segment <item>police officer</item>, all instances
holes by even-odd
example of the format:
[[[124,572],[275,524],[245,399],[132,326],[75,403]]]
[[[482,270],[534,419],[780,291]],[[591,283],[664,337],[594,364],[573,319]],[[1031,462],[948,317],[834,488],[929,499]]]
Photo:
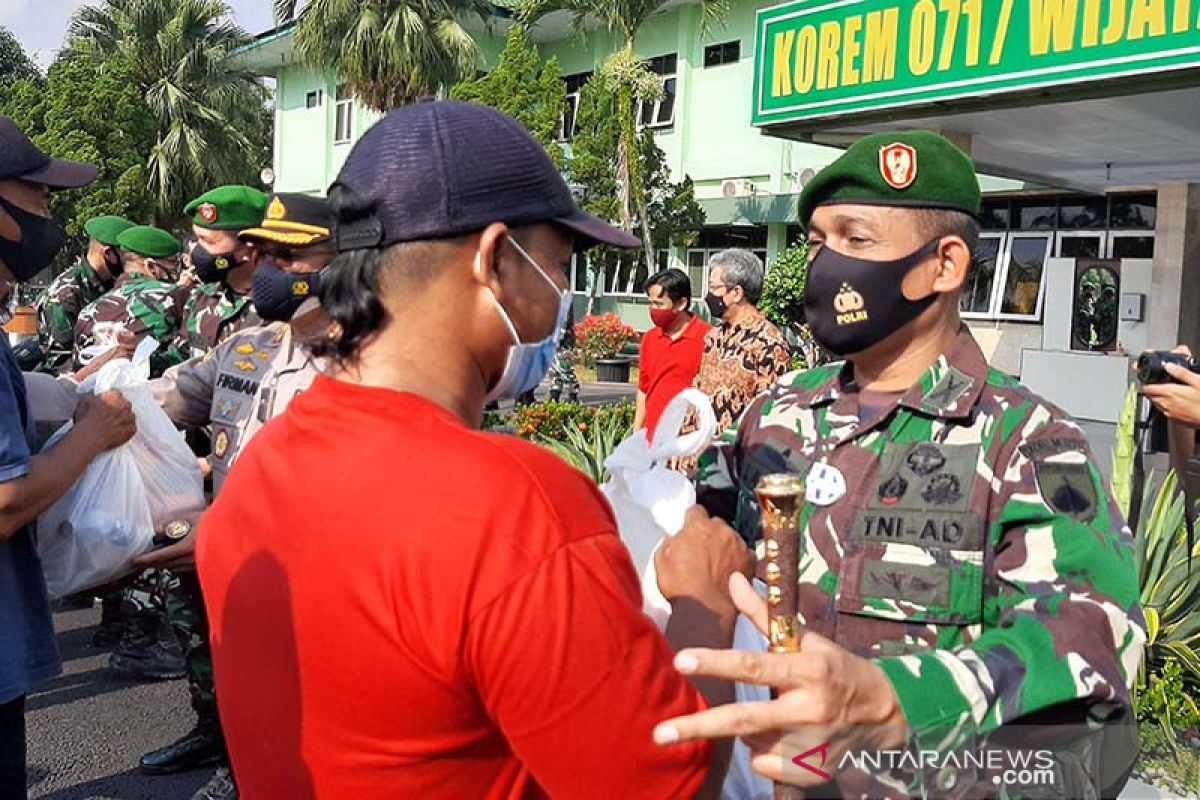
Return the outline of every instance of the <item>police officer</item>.
[[[109,215],[92,218],[85,225],[85,231],[90,236],[87,250],[77,263],[56,276],[35,303],[39,325],[39,342],[44,356],[38,370],[53,374],[69,371],[73,363],[75,325],[81,310],[111,289],[122,268],[121,255],[117,240],[120,234],[134,226],[132,222],[118,216]]]
[[[214,189],[190,202],[184,212],[192,221],[196,243],[189,253],[190,265],[200,283],[193,288],[184,313],[184,322],[173,346],[174,354],[180,362],[203,354],[240,329],[256,325],[261,322],[250,301],[249,295],[254,267],[252,245],[238,238],[238,232],[259,225],[267,205],[267,194],[248,186],[230,185]]]
[[[681,671],[775,686],[780,696],[770,703],[716,709],[659,725],[655,737],[663,743],[739,734],[750,747],[758,770],[772,779],[809,786],[823,782],[815,772],[793,766],[792,758],[825,747],[819,761],[838,779],[840,795],[996,793],[1000,775],[959,762],[925,760],[908,780],[891,773],[868,776],[846,766],[845,754],[908,745],[942,754],[993,736],[1022,735],[1017,726],[1042,721],[1096,725],[1126,720],[1145,639],[1132,539],[1080,428],[1069,416],[989,364],[959,315],[959,297],[978,239],[979,185],[970,159],[946,139],[925,131],[864,136],[805,187],[798,208],[813,247],[805,298],[806,317],[819,344],[846,360],[790,376],[751,404],[737,428],[701,459],[698,502],[760,546],[761,516],[752,491],[763,474],[785,472],[806,476],[806,504],[801,517],[798,617],[804,628],[796,655],[695,651],[680,654]],[[1110,791],[1131,764],[1136,747],[1102,764],[1094,736],[1056,749],[1054,794],[1070,796]],[[730,586],[743,611],[765,625],[768,607],[735,575]],[[760,571],[770,568],[770,555],[760,547]]]
[[[283,412],[292,399],[307,389],[319,372],[320,362],[309,355],[303,343],[327,335],[330,323],[316,296],[323,268],[333,259],[328,205],[321,199],[294,194],[272,196],[260,226],[241,231],[240,238],[256,245],[252,298],[257,311],[268,323],[238,331],[205,355],[174,367],[152,385],[153,394],[174,422],[183,426],[212,426],[213,493],[219,493],[229,470],[240,452],[268,420]],[[142,566],[171,569],[166,586],[166,607],[171,625],[183,644],[192,703],[198,719],[195,729],[180,740],[141,758],[141,770],[153,774],[169,774],[216,761],[220,764],[212,779],[195,796],[195,800],[224,800],[238,796],[227,761],[216,701],[207,619],[194,566],[194,530],[199,513],[169,523],[166,534],[179,542],[141,558]]]
[[[172,270],[168,261],[180,252],[179,242],[167,231],[151,226],[135,226],[121,233],[116,240],[122,249],[123,271],[112,290],[87,306],[80,312],[75,331],[74,365],[78,370],[92,360],[86,349],[94,346],[119,345],[122,339],[128,344],[150,336],[160,342],[160,348],[150,358],[152,376],[159,374],[173,362],[166,349],[179,331],[183,309],[183,295],[170,279]]]

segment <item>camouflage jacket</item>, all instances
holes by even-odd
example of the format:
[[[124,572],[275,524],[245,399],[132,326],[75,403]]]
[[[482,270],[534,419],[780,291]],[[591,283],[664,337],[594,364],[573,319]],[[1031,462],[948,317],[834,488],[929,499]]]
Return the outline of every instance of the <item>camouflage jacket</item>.
[[[1084,433],[1067,415],[988,365],[973,337],[963,327],[954,344],[914,385],[866,423],[859,420],[859,401],[848,365],[834,364],[790,375],[750,404],[739,425],[702,456],[697,477],[698,502],[736,528],[750,543],[761,544],[761,515],[752,490],[762,475],[780,472],[807,475],[815,463],[826,462],[843,475],[846,491],[827,505],[804,504],[800,519],[799,622],[856,654],[873,659],[893,684],[917,746],[942,751],[977,743],[1004,726],[1052,716],[1062,721],[1101,718],[1130,709],[1130,687],[1138,672],[1145,636],[1132,537],[1092,457]],[[918,775],[909,782],[882,778],[903,793],[948,795],[945,776]],[[889,791],[852,772],[839,779],[847,795],[883,796]],[[951,776],[950,784],[966,792],[972,783],[987,797],[993,781],[963,773]]]
[[[87,261],[81,259],[78,263],[59,274],[38,298],[35,304],[39,323],[39,339],[44,358],[38,370],[52,374],[69,371],[73,363],[75,325],[81,311],[112,288],[113,282],[104,280]]]
[[[119,333],[127,332],[140,339],[148,336],[158,340],[160,347],[150,360],[152,375],[158,375],[177,360],[172,359],[166,348],[176,335],[182,320],[183,292],[173,284],[162,282],[139,274],[125,273],[117,280],[113,289],[82,310],[76,323],[73,368],[78,369],[85,365],[86,360],[80,354],[88,346],[116,344]]]
[[[239,295],[221,283],[198,284],[192,291],[183,314],[183,321],[171,349],[172,358],[178,363],[205,354],[239,330],[263,324],[263,320],[256,313],[248,295]]]

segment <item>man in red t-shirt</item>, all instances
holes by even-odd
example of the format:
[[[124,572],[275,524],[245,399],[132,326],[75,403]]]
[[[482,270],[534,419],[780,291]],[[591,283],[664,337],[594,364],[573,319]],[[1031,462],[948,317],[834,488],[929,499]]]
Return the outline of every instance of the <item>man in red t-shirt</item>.
[[[692,290],[690,278],[681,270],[672,268],[658,273],[649,280],[646,291],[650,302],[650,314],[654,326],[644,334],[641,344],[639,388],[634,430],[646,429],[649,437],[653,437],[659,420],[668,403],[680,392],[692,386],[700,366],[706,335],[712,327],[689,311]]]
[[[335,365],[260,434],[241,456],[200,529],[198,561],[210,618],[219,703],[237,783],[245,800],[268,798],[676,798],[718,795],[726,751],[703,744],[663,750],[651,741],[655,722],[733,698],[729,683],[688,683],[672,666],[673,648],[692,645],[728,647],[736,612],[728,593],[729,576],[747,569],[747,552],[731,529],[697,509],[657,559],[660,587],[675,607],[665,638],[642,613],[638,579],[597,486],[548,451],[512,437],[478,432],[485,403],[536,387],[549,368],[570,297],[565,270],[573,251],[599,243],[632,248],[637,240],[580,211],[543,148],[515,121],[492,109],[453,101],[403,107],[377,123],[356,145],[330,192],[339,254],[322,285],[322,304],[336,323],[321,353]]]

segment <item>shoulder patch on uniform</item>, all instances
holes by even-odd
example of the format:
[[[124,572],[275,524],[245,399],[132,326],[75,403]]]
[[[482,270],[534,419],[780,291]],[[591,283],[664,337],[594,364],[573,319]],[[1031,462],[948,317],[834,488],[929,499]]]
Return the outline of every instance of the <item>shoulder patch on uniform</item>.
[[[923,398],[923,405],[928,408],[939,409],[953,409],[962,398],[971,391],[975,384],[975,380],[951,366],[943,376]]]
[[[1085,442],[1078,439],[1066,437],[1047,437],[1026,442],[1018,447],[1018,451],[1031,461],[1038,461],[1069,452],[1085,453],[1087,446]]]
[[[906,601],[927,606],[949,607],[951,591],[951,574],[947,567],[869,560],[864,562],[860,588],[861,596]]]
[[[1038,489],[1045,504],[1053,510],[1080,522],[1090,522],[1097,514],[1098,497],[1090,466],[1087,462],[1069,463],[1034,460],[1034,468]]]

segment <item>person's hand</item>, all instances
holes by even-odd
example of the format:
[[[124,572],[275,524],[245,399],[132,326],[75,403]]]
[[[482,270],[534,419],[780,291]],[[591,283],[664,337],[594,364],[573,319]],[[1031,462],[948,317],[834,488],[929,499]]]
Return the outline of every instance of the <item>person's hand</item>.
[[[802,629],[799,653],[754,653],[729,650],[685,649],[676,654],[675,666],[683,675],[711,677],[771,687],[779,693],[773,701],[726,705],[662,722],[654,731],[655,742],[663,746],[700,739],[740,738],[751,751],[751,768],[770,780],[802,786],[822,785],[826,778],[794,764],[792,759],[811,753],[803,762],[833,775],[846,753],[902,747],[907,737],[906,722],[891,683],[879,667],[816,634]],[[735,574],[729,580],[729,591],[739,611],[751,619],[765,636],[768,607],[743,576]]]
[[[211,462],[208,457],[199,457],[197,460],[203,480],[207,480],[212,476],[213,470]]]
[[[189,263],[180,273],[179,277],[176,282],[177,287],[188,288],[198,283],[199,279],[191,265]]]
[[[77,382],[82,382],[96,372],[108,362],[119,359],[131,359],[140,340],[139,336],[123,330],[118,334],[117,344],[101,355],[95,358],[86,366],[74,373],[71,377]]]
[[[692,598],[711,608],[730,605],[727,589],[730,575],[737,572],[747,575],[751,574],[752,554],[738,534],[723,521],[711,518],[701,506],[695,506],[687,512],[683,528],[676,535],[666,537],[654,556],[659,589],[667,600],[672,601],[682,598]]]
[[[1142,389],[1142,394],[1152,402],[1154,406],[1171,420],[1195,428],[1200,428],[1200,375],[1174,364],[1166,364],[1165,369],[1175,382],[1145,385]],[[1173,352],[1191,356],[1190,350],[1185,346],[1178,346]]]
[[[115,448],[127,442],[136,432],[136,422],[132,407],[120,392],[113,390],[100,395],[88,395],[77,405],[74,416],[74,424],[80,434],[87,437],[96,444],[98,453]]]
[[[134,559],[132,564],[141,568],[156,568],[174,571],[194,571],[196,567],[195,557],[196,537],[196,529],[194,528],[182,539],[170,545],[150,551]]]

